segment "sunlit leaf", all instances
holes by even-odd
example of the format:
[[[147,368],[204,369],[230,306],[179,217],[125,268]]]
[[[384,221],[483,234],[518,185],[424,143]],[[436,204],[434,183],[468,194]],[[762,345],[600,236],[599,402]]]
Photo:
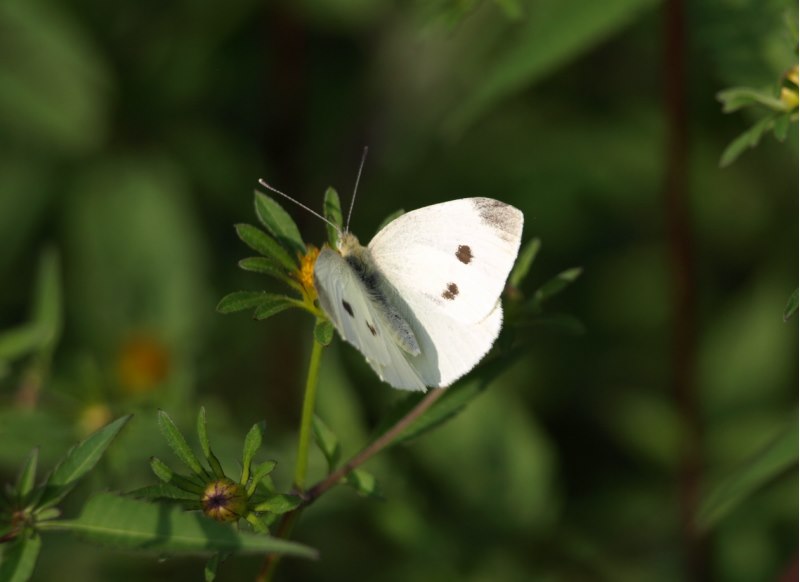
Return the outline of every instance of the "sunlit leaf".
[[[336,248],[338,243],[339,231],[343,229],[342,220],[343,220],[339,196],[336,190],[329,186],[326,191],[324,197],[324,216],[339,228],[338,230],[329,224],[326,227],[328,236],[328,240],[331,247]]]
[[[290,216],[274,199],[263,193],[256,191],[254,200],[256,215],[267,230],[276,240],[293,254],[305,254],[306,248],[297,226]]]
[[[263,553],[270,552],[314,559],[318,555],[315,550],[297,543],[265,536],[236,531],[233,527],[212,520],[197,513],[188,513],[176,507],[120,497],[106,493],[94,497],[87,503],[78,519],[58,523],[61,529],[69,530],[90,541],[128,549],[164,553],[185,553],[230,551],[240,553]]]
[[[264,256],[273,260],[289,271],[296,269],[298,265],[297,260],[293,258],[282,246],[266,233],[251,225],[247,224],[237,224],[235,227],[239,238],[252,249]]]
[[[47,507],[57,504],[70,491],[77,481],[92,469],[100,459],[114,438],[130,419],[132,415],[127,415],[116,420],[95,432],[69,450],[50,475],[38,504],[39,507]]]

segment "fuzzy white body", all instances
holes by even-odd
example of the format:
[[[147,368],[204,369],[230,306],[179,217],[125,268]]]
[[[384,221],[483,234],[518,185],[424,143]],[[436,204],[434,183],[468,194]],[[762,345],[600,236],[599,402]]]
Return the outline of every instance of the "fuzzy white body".
[[[490,349],[498,335],[502,324],[502,309],[499,298],[518,252],[523,224],[522,212],[511,206],[489,198],[468,198],[425,207],[402,215],[382,229],[365,248],[351,233],[343,234],[337,250],[323,249],[315,265],[315,282],[321,305],[343,338],[361,351],[382,380],[397,388],[416,390],[448,386],[473,368]]]

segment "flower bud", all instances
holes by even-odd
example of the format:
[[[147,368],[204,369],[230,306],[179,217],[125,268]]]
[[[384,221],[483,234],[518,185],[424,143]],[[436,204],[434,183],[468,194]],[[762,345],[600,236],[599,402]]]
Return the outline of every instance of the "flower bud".
[[[225,522],[231,522],[243,517],[247,511],[247,502],[248,498],[245,489],[239,484],[227,478],[223,478],[212,482],[205,489],[201,501],[204,514],[218,521]]]

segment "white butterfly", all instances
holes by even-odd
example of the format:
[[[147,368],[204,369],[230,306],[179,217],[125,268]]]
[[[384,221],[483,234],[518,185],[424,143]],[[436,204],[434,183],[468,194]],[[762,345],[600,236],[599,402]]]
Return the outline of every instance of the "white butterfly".
[[[347,231],[340,236],[337,250],[323,248],[315,264],[314,279],[321,306],[344,339],[359,349],[382,380],[397,388],[413,390],[448,386],[475,367],[492,346],[502,326],[502,309],[499,298],[518,252],[523,225],[523,215],[518,209],[499,201],[487,198],[466,198],[425,207],[402,215],[383,228],[366,247],[360,245],[356,237]]]

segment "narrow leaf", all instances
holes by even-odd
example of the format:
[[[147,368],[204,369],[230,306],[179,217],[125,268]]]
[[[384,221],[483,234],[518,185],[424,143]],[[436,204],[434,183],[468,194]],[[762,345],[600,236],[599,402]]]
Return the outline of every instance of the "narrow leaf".
[[[384,499],[376,479],[373,475],[361,469],[356,469],[348,474],[346,478],[346,482],[349,486],[353,487],[360,496]]]
[[[246,553],[264,553],[271,552],[308,558],[316,558],[317,552],[307,546],[267,536],[238,532],[228,525],[216,522],[200,514],[183,512],[180,508],[119,497],[112,494],[104,493],[94,497],[88,502],[79,518],[75,520],[59,522],[60,528],[71,531],[88,540],[123,548],[165,553],[229,552]]]
[[[533,298],[534,305],[540,305],[545,301],[551,298],[562,291],[579,277],[582,272],[582,268],[571,268],[561,273],[541,286],[536,292]]]
[[[246,224],[238,224],[235,226],[239,238],[252,249],[273,260],[289,271],[294,270],[298,265],[296,260],[277,242],[267,234],[252,225]]]
[[[327,461],[329,473],[333,472],[340,461],[341,453],[341,447],[338,439],[331,429],[322,421],[322,419],[315,415],[312,421],[313,434],[315,442]]]
[[[23,534],[7,545],[0,556],[0,579],[4,582],[25,582],[30,579],[33,573],[41,546],[41,538],[36,534]]]
[[[252,426],[245,439],[243,450],[242,473],[240,481],[243,485],[247,483],[250,477],[251,465],[253,457],[257,450],[261,447],[266,428],[266,424],[263,420]]]
[[[88,437],[70,449],[54,470],[48,479],[38,505],[40,507],[48,507],[56,504],[69,492],[76,482],[92,469],[96,465],[111,442],[130,419],[132,415],[127,415],[116,420],[93,433]]]
[[[316,322],[314,329],[314,337],[317,342],[324,346],[328,346],[331,342],[333,338],[334,326],[328,319],[321,319]]]
[[[270,294],[265,294],[267,295],[264,301],[259,304],[254,311],[254,318],[258,320],[264,320],[286,310],[297,306],[296,302],[285,296]]]
[[[274,295],[261,291],[237,291],[229,294],[223,297],[218,304],[216,308],[219,313],[226,314],[253,308],[265,302],[269,302]]]
[[[225,476],[220,462],[211,449],[209,439],[207,433],[206,412],[204,407],[201,407],[198,415],[197,426],[198,438],[200,442],[203,453],[209,465],[217,478],[221,478]]]
[[[527,275],[541,247],[541,242],[539,238],[534,238],[525,245],[520,253],[509,277],[509,285],[514,288],[519,288]]]
[[[701,503],[698,519],[698,523],[701,528],[708,530],[759,489],[798,463],[798,439],[797,426],[794,425],[782,432],[758,453],[747,461],[725,480],[716,487]]]
[[[204,475],[205,471],[194,453],[170,416],[164,410],[158,410],[158,424],[163,436],[172,450],[183,463],[198,476]]]
[[[338,230],[329,224],[326,225],[329,243],[334,249],[337,248],[339,233],[343,227],[342,221],[343,221],[339,195],[334,188],[328,187],[324,195],[324,217],[337,226]]]
[[[755,147],[759,142],[763,134],[772,128],[775,119],[771,116],[768,116],[761,119],[749,129],[740,135],[731,142],[724,151],[720,160],[720,167],[726,167],[735,161],[745,150]]]
[[[251,471],[250,483],[247,489],[248,496],[252,496],[261,482],[273,471],[277,464],[273,459],[260,464],[252,464]]]
[[[190,502],[198,507],[200,506],[199,495],[186,491],[170,483],[161,483],[157,485],[142,487],[130,492],[130,496],[150,501],[171,501]]]
[[[798,289],[795,290],[790,297],[784,310],[783,317],[784,322],[788,321],[794,314],[798,309]]]
[[[285,271],[278,263],[267,257],[249,257],[239,261],[238,266],[244,270],[267,275],[284,282],[290,281]]]
[[[150,461],[150,465],[151,469],[156,476],[158,478],[166,483],[168,483],[173,479],[174,473],[165,463],[156,457],[151,457]]]
[[[295,509],[299,506],[302,500],[297,496],[282,494],[277,494],[269,497],[265,500],[258,503],[254,508],[255,511],[262,512],[268,512],[276,514],[281,514],[286,513]]]
[[[19,501],[23,502],[33,489],[33,486],[35,482],[39,450],[35,447],[26,459],[25,463],[19,473],[16,485],[16,494]]]
[[[274,238],[293,254],[305,254],[306,248],[297,226],[290,216],[275,200],[263,193],[256,191],[254,201],[256,214],[262,224]]]

